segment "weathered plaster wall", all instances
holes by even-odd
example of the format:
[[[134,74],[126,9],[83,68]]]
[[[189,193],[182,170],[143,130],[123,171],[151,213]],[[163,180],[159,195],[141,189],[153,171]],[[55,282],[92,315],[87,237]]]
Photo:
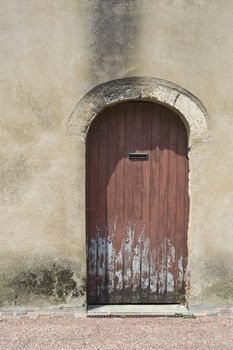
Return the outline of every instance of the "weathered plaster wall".
[[[232,89],[233,53],[233,43],[231,34],[233,5],[232,1],[182,0],[128,0],[84,0],[16,0],[12,1],[0,0],[0,99],[1,126],[0,169],[0,259],[0,297],[2,306],[62,303],[82,305],[85,270],[85,241],[83,235],[84,209],[81,199],[84,194],[83,178],[84,174],[83,162],[84,146],[79,144],[76,137],[67,135],[67,122],[76,103],[93,87],[106,81],[129,76],[151,76],[171,81],[189,90],[201,100],[207,109],[211,120],[211,135],[208,141],[193,144],[190,155],[192,207],[189,231],[189,261],[191,288],[190,294],[192,303],[230,303],[233,299],[233,238],[233,217],[232,213],[233,193],[233,156],[231,150],[233,146],[233,93]]]

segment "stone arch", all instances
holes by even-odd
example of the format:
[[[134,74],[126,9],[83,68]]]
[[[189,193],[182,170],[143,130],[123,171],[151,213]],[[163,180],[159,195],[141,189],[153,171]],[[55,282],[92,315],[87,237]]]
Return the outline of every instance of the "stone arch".
[[[130,78],[124,78],[111,81],[98,85],[90,91],[78,102],[70,116],[67,127],[68,135],[74,135],[79,136],[81,140],[85,141],[89,127],[93,119],[104,109],[116,103],[132,100],[140,100],[149,101],[165,105],[173,110],[180,115],[187,129],[189,144],[190,147],[194,141],[200,141],[208,138],[208,132],[209,118],[206,110],[200,100],[185,89],[175,84],[168,81],[149,77],[132,77]]]

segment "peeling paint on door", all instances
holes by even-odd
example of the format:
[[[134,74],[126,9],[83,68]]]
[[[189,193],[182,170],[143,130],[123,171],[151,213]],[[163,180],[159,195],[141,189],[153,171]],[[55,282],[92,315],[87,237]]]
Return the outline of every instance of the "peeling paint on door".
[[[183,278],[185,266],[183,262],[183,256],[176,256],[175,248],[166,237],[160,246],[152,247],[148,236],[147,238],[143,232],[136,242],[133,227],[128,227],[125,232],[120,249],[113,248],[116,239],[114,231],[110,237],[108,233],[103,237],[97,237],[97,240],[93,239],[89,240],[89,252],[88,256],[89,270],[89,278],[97,282],[96,289],[89,290],[89,296],[90,300],[98,298],[99,302],[103,302],[115,300],[118,302],[129,302],[136,301],[137,297],[139,302],[159,302],[166,297],[167,302],[176,302],[176,292],[183,294]],[[158,266],[158,257],[161,250],[166,258]],[[179,290],[175,290],[175,280]],[[178,261],[178,269],[176,272],[176,261]],[[99,244],[96,244],[98,240]]]

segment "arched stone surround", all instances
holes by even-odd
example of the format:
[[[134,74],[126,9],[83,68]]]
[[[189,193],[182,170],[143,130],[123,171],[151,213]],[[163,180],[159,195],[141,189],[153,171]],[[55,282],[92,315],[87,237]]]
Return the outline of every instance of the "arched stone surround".
[[[133,77],[131,78],[125,78],[107,82],[97,86],[86,94],[78,103],[75,107],[69,118],[67,126],[67,133],[69,137],[73,136],[76,140],[77,151],[76,166],[78,170],[76,188],[78,195],[76,206],[77,210],[77,220],[76,229],[80,244],[79,251],[82,250],[81,263],[81,267],[84,274],[84,279],[86,276],[86,229],[85,206],[85,177],[86,161],[85,157],[86,151],[86,137],[90,126],[95,117],[104,109],[116,103],[133,100],[143,100],[162,104],[174,110],[182,119],[186,127],[190,151],[195,143],[208,140],[209,123],[209,118],[205,108],[199,100],[189,92],[176,84],[167,81],[154,78],[144,77]],[[191,166],[189,174],[189,187],[190,205],[188,235],[189,242],[190,228],[190,223],[192,219],[192,206],[193,208],[190,180]],[[188,263],[188,272],[186,277],[187,293],[188,298],[190,285],[189,276],[189,261]],[[190,163],[192,163],[192,152],[189,152]],[[188,248],[190,251],[190,243],[188,243]]]
[[[78,103],[75,107],[69,119],[67,128],[69,135],[76,135],[85,140],[88,129],[92,121],[99,112],[107,107],[120,102],[132,100],[147,100],[165,105],[173,110],[180,115],[187,129],[189,144],[190,147],[193,142],[207,138],[208,134],[208,129],[209,119],[206,110],[201,102],[187,90],[171,82],[159,79],[147,77],[132,77],[119,79],[107,82],[97,86],[85,95]]]

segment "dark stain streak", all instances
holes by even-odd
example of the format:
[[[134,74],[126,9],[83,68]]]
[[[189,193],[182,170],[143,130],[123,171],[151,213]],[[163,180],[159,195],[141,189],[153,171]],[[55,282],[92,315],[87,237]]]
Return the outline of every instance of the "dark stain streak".
[[[174,103],[173,101],[173,105],[174,107],[176,103],[180,95],[180,94],[179,92],[175,98]]]
[[[133,56],[136,54],[137,22],[138,22],[137,7],[135,0],[107,0],[96,0],[92,6],[92,14],[90,19],[91,27],[91,31],[89,39],[90,56],[90,68],[94,77],[101,76],[105,73],[110,77],[119,76],[120,71],[127,68],[127,63],[130,57],[131,65]]]

